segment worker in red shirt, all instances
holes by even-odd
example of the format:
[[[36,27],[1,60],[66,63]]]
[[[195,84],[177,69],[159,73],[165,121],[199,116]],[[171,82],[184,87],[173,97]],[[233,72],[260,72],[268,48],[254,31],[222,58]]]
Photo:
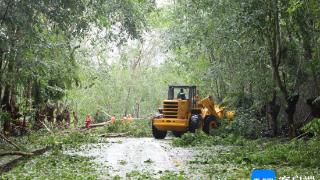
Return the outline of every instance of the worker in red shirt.
[[[92,122],[90,114],[87,114],[85,121],[85,127],[89,129],[90,128],[91,120]]]

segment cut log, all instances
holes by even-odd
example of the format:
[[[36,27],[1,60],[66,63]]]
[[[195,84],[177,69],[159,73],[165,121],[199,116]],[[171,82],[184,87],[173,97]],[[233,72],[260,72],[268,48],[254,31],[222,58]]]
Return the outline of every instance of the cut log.
[[[90,128],[99,127],[107,125],[111,123],[112,122],[108,121],[106,122],[94,124],[92,124],[91,123]]]
[[[94,124],[92,124],[89,126],[90,128],[101,127],[107,125],[111,123],[111,121],[107,121],[107,122],[98,123]],[[86,128],[87,127],[83,126],[82,129]]]

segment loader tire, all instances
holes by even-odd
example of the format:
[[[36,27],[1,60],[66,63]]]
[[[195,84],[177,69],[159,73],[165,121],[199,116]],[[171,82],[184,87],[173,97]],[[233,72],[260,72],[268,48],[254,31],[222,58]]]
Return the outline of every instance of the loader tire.
[[[198,129],[200,121],[201,121],[201,117],[199,115],[195,114],[196,115],[192,115],[189,121],[189,132],[194,133],[195,133],[196,129]]]
[[[218,126],[217,119],[215,116],[211,115],[209,116],[207,116],[204,121],[203,131],[207,134],[209,134],[211,129],[216,127]]]
[[[172,130],[172,134],[176,137],[181,137],[184,133],[183,132],[173,131]]]
[[[159,130],[155,127],[152,125],[152,133],[155,139],[164,139],[166,137],[167,131],[163,131]]]

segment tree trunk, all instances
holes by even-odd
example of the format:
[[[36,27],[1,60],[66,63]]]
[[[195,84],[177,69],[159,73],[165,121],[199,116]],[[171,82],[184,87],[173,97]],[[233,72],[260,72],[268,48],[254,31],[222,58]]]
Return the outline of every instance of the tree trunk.
[[[294,123],[294,114],[296,110],[296,106],[299,99],[299,95],[300,94],[296,93],[290,96],[286,99],[287,103],[287,107],[286,110],[288,122],[289,128],[289,133],[288,131],[289,137],[295,137],[296,135],[296,131]]]
[[[45,110],[45,108],[44,108],[40,106],[39,106],[36,111],[36,113],[34,127],[35,130],[41,129],[43,126],[44,121],[46,116],[45,113],[46,115]]]
[[[12,129],[10,121],[11,121],[11,114],[12,110],[11,107],[12,107],[10,102],[11,98],[11,90],[12,88],[10,84],[8,83],[7,82],[4,88],[4,94],[1,103],[2,111],[7,112],[10,116],[9,115],[7,120],[6,118],[3,125],[3,131],[6,132],[11,133]],[[10,61],[9,65],[8,63],[8,72],[12,72],[13,70],[13,62]]]
[[[288,91],[286,86],[285,81],[282,80],[280,76],[279,66],[281,61],[281,37],[279,19],[279,2],[278,0],[274,0],[271,2],[272,8],[272,21],[273,19],[271,26],[272,30],[269,42],[271,43],[269,44],[270,50],[270,58],[273,71],[273,77],[276,82],[286,101],[287,105],[286,111],[287,115],[287,119],[289,130],[288,129],[288,134],[292,139],[295,135],[294,118],[294,114],[296,109],[296,105],[299,98],[299,94],[298,93],[290,95]]]
[[[63,113],[64,114],[65,124],[65,128],[69,128],[70,126],[70,112],[68,108],[66,106]]]
[[[57,108],[56,117],[56,123],[59,128],[62,128],[63,124],[63,118],[64,120],[63,113],[61,107],[59,107]]]
[[[273,98],[272,101],[269,102],[267,107],[267,111],[270,127],[272,131],[272,137],[273,137],[277,136],[278,132],[277,133],[278,128],[277,123],[277,118],[280,111],[280,105],[276,103],[276,91],[274,90]]]
[[[73,110],[74,124],[74,128],[77,128],[78,126],[78,116],[76,112],[74,111]]]
[[[18,105],[17,107],[16,92],[15,87],[13,87],[11,92],[10,99],[10,104],[11,114],[11,118],[14,120],[18,119],[23,115],[18,111],[20,111]]]
[[[8,85],[6,85],[4,91],[4,95],[1,103],[2,109],[2,111],[7,112],[9,114],[11,114],[10,99],[10,86]],[[3,130],[5,132],[10,133],[12,128],[11,127],[11,122],[10,124],[11,118],[10,116],[6,117],[10,119],[4,119]]]
[[[54,114],[55,106],[53,104],[49,103],[47,103],[46,108],[46,117],[48,122],[52,124],[54,120]]]
[[[31,113],[32,98],[31,100],[32,96],[32,82],[31,78],[28,82],[28,84],[25,89],[25,97],[26,101],[25,103],[27,111],[25,112],[24,113],[23,121],[21,130],[21,134],[23,135],[27,133],[26,126],[27,126],[26,117],[26,116],[31,114],[30,111]]]
[[[140,101],[137,101],[136,104],[136,118],[139,118],[140,114]]]
[[[127,95],[125,103],[126,101],[125,105],[126,103],[125,107],[124,116],[127,116],[129,107],[129,100],[131,93],[131,86],[130,85],[128,91]]]
[[[4,70],[3,67],[3,53],[4,55],[3,50],[4,49],[0,48],[0,82],[2,82],[2,75]],[[3,85],[4,84],[0,83],[0,102],[2,99],[2,95]]]
[[[27,126],[26,120],[26,116],[24,116],[21,129],[21,135],[25,135],[27,132],[26,128]]]

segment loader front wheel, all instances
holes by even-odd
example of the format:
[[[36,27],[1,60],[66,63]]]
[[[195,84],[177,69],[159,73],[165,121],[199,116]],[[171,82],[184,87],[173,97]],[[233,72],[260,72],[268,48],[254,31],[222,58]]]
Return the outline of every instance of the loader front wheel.
[[[152,124],[152,133],[155,139],[164,139],[166,137],[167,131],[163,131],[159,130],[154,126]]]
[[[189,121],[189,130],[191,133],[195,133],[196,129],[198,129],[200,121],[201,121],[201,117],[199,115],[195,114],[196,115],[192,115]]]
[[[209,116],[207,116],[204,121],[203,131],[208,134],[210,133],[210,130],[216,128],[218,126],[217,122],[217,118],[215,116],[211,115]]]

